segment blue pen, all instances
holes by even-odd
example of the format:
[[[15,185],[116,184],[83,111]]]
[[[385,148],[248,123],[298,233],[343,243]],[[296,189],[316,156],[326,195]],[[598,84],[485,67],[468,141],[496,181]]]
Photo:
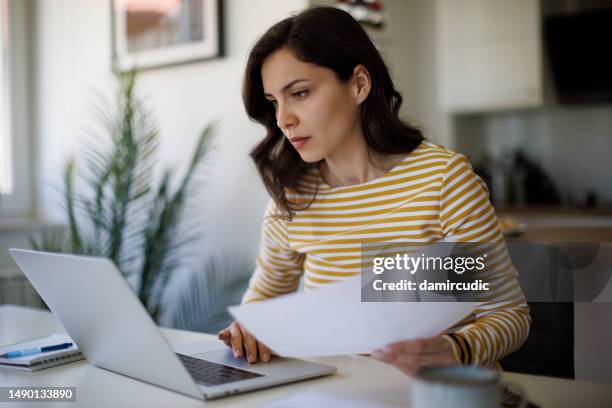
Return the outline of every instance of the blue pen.
[[[42,347],[33,348],[8,352],[1,355],[0,354],[0,358],[8,358],[6,359],[22,357],[52,351],[65,349],[71,347],[74,343],[63,343],[60,344]]]

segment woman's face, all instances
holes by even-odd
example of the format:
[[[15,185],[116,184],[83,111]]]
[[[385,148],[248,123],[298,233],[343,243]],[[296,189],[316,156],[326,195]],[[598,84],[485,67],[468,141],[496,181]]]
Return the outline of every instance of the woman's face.
[[[316,162],[349,148],[354,143],[361,143],[363,138],[359,120],[358,107],[362,97],[353,76],[347,83],[342,83],[331,69],[300,61],[287,49],[283,48],[272,53],[263,63],[261,73],[265,96],[275,106],[277,124],[305,162]]]

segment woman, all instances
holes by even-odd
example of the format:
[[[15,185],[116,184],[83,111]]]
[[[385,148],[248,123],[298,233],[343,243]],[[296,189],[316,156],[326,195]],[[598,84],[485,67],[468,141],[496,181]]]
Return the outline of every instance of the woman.
[[[272,198],[266,212],[257,266],[242,303],[259,301],[295,291],[303,274],[306,290],[355,276],[360,272],[360,245],[365,242],[420,242],[455,241],[504,242],[484,183],[473,172],[467,158],[426,141],[420,130],[398,118],[402,97],[395,89],[383,60],[363,29],[349,14],[334,8],[320,7],[307,10],[272,26],[254,46],[248,59],[243,90],[243,102],[250,117],[267,128],[267,136],[253,150],[251,155]],[[373,353],[374,358],[390,363],[409,375],[422,367],[463,363],[496,366],[499,359],[519,347],[527,336],[530,324],[529,310],[516,280],[513,264],[500,262],[506,266],[497,272],[501,278],[512,281],[512,285],[494,301],[487,302],[449,332],[436,337],[395,343]],[[232,349],[236,357],[246,356],[249,362],[270,361],[271,351],[235,322],[218,335]]]

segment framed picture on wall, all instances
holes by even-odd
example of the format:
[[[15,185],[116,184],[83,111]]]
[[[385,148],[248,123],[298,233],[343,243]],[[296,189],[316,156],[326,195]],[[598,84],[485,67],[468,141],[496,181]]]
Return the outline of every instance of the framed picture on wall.
[[[140,69],[147,69],[215,58],[222,56],[222,12],[223,0],[111,0],[112,10],[113,56],[120,70],[125,71],[135,68]]]

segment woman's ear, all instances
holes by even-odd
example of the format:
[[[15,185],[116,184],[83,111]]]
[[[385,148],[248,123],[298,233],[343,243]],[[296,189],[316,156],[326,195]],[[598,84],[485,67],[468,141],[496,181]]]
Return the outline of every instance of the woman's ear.
[[[353,83],[355,92],[355,96],[357,104],[359,105],[365,101],[368,96],[370,92],[371,86],[371,81],[369,73],[367,69],[363,65],[359,64],[354,68],[353,75]]]

